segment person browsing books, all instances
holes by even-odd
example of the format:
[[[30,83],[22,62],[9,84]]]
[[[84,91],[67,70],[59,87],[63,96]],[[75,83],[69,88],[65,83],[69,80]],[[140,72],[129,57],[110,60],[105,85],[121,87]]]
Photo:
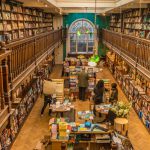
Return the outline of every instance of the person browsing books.
[[[86,89],[88,86],[88,75],[85,71],[85,68],[83,67],[81,72],[78,73],[78,79],[79,93],[79,99],[81,100],[85,100],[85,95]]]
[[[111,95],[109,99],[110,102],[113,103],[117,102],[118,100],[118,93],[117,84],[116,83],[112,83],[111,86]]]

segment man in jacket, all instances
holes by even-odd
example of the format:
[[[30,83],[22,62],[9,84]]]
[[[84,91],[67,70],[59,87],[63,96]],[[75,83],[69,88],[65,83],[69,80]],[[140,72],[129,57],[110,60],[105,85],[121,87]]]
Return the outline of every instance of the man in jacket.
[[[82,68],[82,70],[78,75],[78,79],[79,93],[79,99],[81,100],[85,100],[85,95],[86,89],[88,86],[88,75],[85,71],[85,68]]]

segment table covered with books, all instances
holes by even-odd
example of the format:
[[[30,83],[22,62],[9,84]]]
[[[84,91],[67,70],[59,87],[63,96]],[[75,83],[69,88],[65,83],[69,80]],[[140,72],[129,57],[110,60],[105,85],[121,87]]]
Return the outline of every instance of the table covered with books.
[[[63,117],[64,114],[68,112],[69,113],[71,113],[72,110],[74,110],[74,105],[70,102],[68,101],[70,100],[66,100],[63,102],[58,101],[55,103],[50,105],[49,109],[53,112],[57,113],[56,114],[57,117],[60,112],[60,116]]]
[[[58,148],[59,143],[61,146],[62,142],[65,142],[66,146],[71,148],[72,146],[72,150],[75,149],[83,148],[88,147],[91,149],[94,145],[93,145],[95,142],[97,148],[100,142],[102,146],[109,149],[111,145],[110,146],[111,138],[111,130],[107,128],[105,124],[93,124],[89,122],[82,124],[75,122],[71,122],[67,119],[69,118],[56,118],[58,119],[53,118],[51,120],[50,118],[49,125],[50,133],[52,144],[52,149],[54,149]]]
[[[116,149],[126,146],[129,150],[133,150],[132,144],[130,142],[128,138],[121,135],[114,131],[113,127],[105,123],[101,124],[97,124],[89,122],[88,121],[82,124],[83,123],[74,122],[70,122],[69,118],[51,118],[49,122],[50,137],[51,145],[51,149],[53,150],[58,149],[56,150],[61,150],[63,144],[64,148],[64,149],[75,150],[81,149],[85,150],[88,149],[92,150],[103,149],[107,150],[114,149],[118,150]]]
[[[111,104],[107,104],[103,103],[99,105],[95,105],[96,112],[100,112],[99,113],[107,115],[109,111],[109,109],[113,106]]]
[[[94,118],[94,116],[93,111],[87,110],[85,111],[79,111],[77,112],[78,118],[85,121],[90,121],[88,120],[92,121]]]

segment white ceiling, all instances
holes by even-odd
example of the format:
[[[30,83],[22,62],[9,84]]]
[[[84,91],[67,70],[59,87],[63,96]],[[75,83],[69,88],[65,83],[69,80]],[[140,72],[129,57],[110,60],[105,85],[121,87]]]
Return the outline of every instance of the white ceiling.
[[[68,13],[79,12],[86,13],[84,12],[90,12],[95,13],[95,0],[46,0],[48,1],[55,6],[60,8],[61,9],[63,13]],[[118,7],[131,3],[135,2],[137,0],[96,0],[96,13],[105,13]],[[88,11],[87,10],[88,8]]]
[[[83,13],[92,12],[90,13],[95,13],[95,0],[18,0],[25,3],[24,4],[24,5],[30,7],[36,7],[43,8],[50,11],[50,12],[59,13],[65,13],[63,14],[70,13],[79,12]],[[120,7],[128,7],[131,3],[132,5],[136,3],[137,5],[137,7],[139,7],[139,3],[138,5],[137,2],[148,3],[150,3],[150,0],[96,0],[96,12],[97,14],[109,12],[113,10],[115,10]]]

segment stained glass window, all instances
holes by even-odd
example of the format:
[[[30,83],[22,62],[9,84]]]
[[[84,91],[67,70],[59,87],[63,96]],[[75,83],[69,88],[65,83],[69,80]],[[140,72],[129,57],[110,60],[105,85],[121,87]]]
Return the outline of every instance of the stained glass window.
[[[94,40],[94,25],[88,21],[83,19],[79,20],[73,23],[70,28],[69,32],[70,40],[70,52],[73,53],[91,53],[93,52]]]

